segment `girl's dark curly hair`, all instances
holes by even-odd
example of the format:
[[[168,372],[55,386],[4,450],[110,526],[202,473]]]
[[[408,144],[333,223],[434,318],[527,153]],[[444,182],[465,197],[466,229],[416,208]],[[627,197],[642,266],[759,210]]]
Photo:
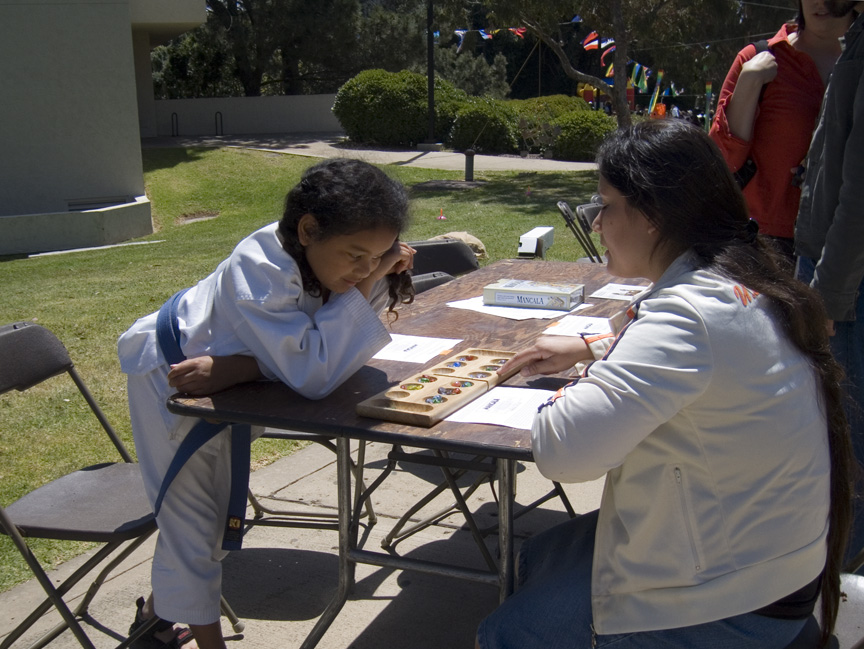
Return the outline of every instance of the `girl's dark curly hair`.
[[[717,146],[702,130],[680,120],[665,119],[648,121],[612,134],[599,148],[597,159],[600,175],[625,197],[629,205],[640,211],[660,233],[658,249],[677,254],[692,249],[702,261],[702,267],[740,283],[768,299],[788,339],[809,361],[815,372],[827,418],[831,468],[831,496],[826,563],[821,580],[822,646],[826,646],[836,619],[840,597],[840,569],[851,524],[853,491],[857,475],[844,407],[845,396],[841,388],[843,370],[833,358],[824,324],[827,318],[820,297],[808,286],[794,278],[781,254],[757,235],[758,225],[750,219],[745,201]]]
[[[402,185],[371,164],[359,160],[340,158],[333,158],[317,163],[304,172],[300,182],[288,192],[282,217],[277,228],[283,240],[283,247],[297,262],[301,275],[304,290],[315,296],[320,296],[323,290],[319,280],[314,274],[306,258],[305,249],[298,239],[298,223],[305,214],[314,215],[318,225],[316,239],[322,241],[335,236],[350,235],[362,231],[382,228],[391,230],[398,235],[404,231],[409,222],[407,193]],[[414,292],[410,274],[405,271],[397,275],[387,275],[390,299],[388,307],[391,313],[399,303],[413,302]]]

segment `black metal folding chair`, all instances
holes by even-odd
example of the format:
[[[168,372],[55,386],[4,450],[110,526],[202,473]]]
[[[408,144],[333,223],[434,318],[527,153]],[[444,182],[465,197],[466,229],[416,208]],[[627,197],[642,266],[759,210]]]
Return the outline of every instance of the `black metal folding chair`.
[[[575,214],[566,201],[558,201],[557,206],[563,217],[568,228],[572,232],[590,260],[596,263],[603,263],[603,259],[590,236],[592,231],[591,224],[600,205],[592,199],[592,203],[578,206]]]
[[[119,453],[121,460],[86,467],[65,475],[26,494],[10,505],[0,508],[0,532],[9,536],[48,596],[0,645],[4,649],[10,645],[54,607],[63,620],[33,646],[44,646],[68,628],[83,647],[94,647],[79,621],[88,620],[88,608],[108,574],[146,540],[156,529],[155,519],[145,494],[139,469],[104,415],[75,369],[66,349],[53,333],[41,326],[28,323],[16,323],[0,327],[0,395],[13,389],[23,392],[55,376],[67,373]],[[27,544],[30,538],[37,538],[102,543],[102,547],[59,586],[54,584]],[[102,569],[73,611],[64,599],[74,585],[104,563]],[[5,431],[20,437],[23,445],[31,430]],[[78,431],[70,430],[58,444],[67,444]],[[145,625],[135,636],[140,636],[149,629]],[[127,647],[133,638],[120,643],[119,647]],[[33,396],[34,402],[43,397]]]

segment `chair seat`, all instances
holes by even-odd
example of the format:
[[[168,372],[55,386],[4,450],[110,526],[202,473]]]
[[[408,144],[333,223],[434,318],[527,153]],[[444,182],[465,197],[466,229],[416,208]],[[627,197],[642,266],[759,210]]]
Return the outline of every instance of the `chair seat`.
[[[156,527],[155,518],[145,492],[138,464],[122,462],[96,465],[79,470],[57,479],[27,494],[5,509],[7,513],[24,536],[64,540],[102,542],[120,541],[135,538]]]

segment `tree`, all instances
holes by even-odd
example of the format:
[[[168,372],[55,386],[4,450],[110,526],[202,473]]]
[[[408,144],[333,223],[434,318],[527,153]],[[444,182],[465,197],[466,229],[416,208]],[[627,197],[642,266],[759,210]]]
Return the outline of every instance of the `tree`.
[[[405,0],[380,3],[367,0],[362,0],[361,5],[362,9],[358,30],[358,47],[351,76],[365,69],[383,69],[393,73],[406,69],[420,69],[426,63],[426,14],[425,3],[421,0]]]
[[[483,55],[476,56],[470,52],[464,52],[458,55],[455,45],[448,48],[438,48],[435,52],[435,74],[448,81],[458,88],[473,96],[487,96],[497,99],[505,99],[509,92],[509,88],[506,77],[506,58],[500,53],[496,54],[491,65]]]
[[[487,23],[504,26],[524,25],[555,53],[568,77],[597,87],[612,96],[620,125],[630,124],[630,112],[626,101],[627,69],[632,53],[638,52],[641,62],[655,69],[666,68],[687,78],[678,83],[702,88],[707,80],[719,84],[738,49],[751,40],[753,34],[776,31],[783,19],[789,18],[791,12],[780,10],[756,14],[749,12],[739,0],[584,0],[577,2],[558,0],[489,0],[482,5]],[[567,52],[567,37],[572,37],[571,20],[575,14],[603,36],[615,39],[613,86],[596,74],[591,74],[575,66]],[[481,3],[459,0],[440,0],[450,15],[477,16]]]

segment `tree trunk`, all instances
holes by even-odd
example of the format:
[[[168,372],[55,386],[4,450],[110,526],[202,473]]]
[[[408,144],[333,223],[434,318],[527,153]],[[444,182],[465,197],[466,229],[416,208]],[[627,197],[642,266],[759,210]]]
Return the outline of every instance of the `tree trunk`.
[[[626,28],[621,4],[621,0],[611,0],[611,5],[613,17],[613,30],[615,43],[614,62],[614,76],[613,103],[619,128],[625,128],[631,126],[631,113],[627,98],[627,45],[629,37]]]

